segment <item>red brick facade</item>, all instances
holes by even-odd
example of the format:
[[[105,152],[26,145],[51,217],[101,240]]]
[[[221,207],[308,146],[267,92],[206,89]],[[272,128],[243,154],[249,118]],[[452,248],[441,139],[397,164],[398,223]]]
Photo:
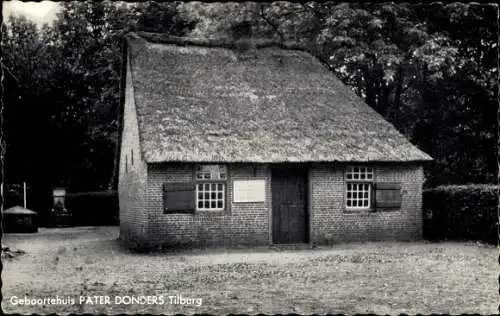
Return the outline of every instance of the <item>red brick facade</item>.
[[[139,236],[144,244],[151,247],[194,247],[217,246],[259,245],[271,244],[271,220],[272,216],[271,181],[271,169],[268,165],[228,164],[229,176],[227,183],[226,211],[198,212],[191,214],[163,214],[162,184],[166,182],[187,182],[193,180],[195,166],[191,164],[147,164],[147,190],[145,196],[141,192],[134,200],[132,190],[123,190],[127,186],[122,183],[120,194],[120,206],[125,208],[121,222],[122,238],[133,232],[135,236]],[[422,167],[416,164],[389,164],[367,165],[375,168],[374,182],[381,183],[396,182],[401,184],[402,204],[401,209],[369,211],[346,211],[345,206],[345,185],[344,176],[345,164],[329,164],[323,163],[308,165],[309,200],[308,204],[310,240],[311,244],[323,244],[356,241],[381,240],[413,240],[420,239],[422,235],[422,219],[421,204],[423,176]],[[266,180],[265,202],[233,203],[232,180]],[[141,178],[139,188],[145,188]],[[134,206],[126,208],[129,203]],[[135,216],[130,212],[138,212]],[[127,177],[122,181],[129,181]],[[126,196],[122,197],[122,190]]]

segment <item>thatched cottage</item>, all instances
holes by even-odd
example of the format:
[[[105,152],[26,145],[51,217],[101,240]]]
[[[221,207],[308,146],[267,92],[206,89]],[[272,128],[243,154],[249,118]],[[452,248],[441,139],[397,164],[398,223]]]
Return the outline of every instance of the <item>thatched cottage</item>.
[[[130,247],[194,247],[281,244],[316,244],[374,240],[414,240],[422,237],[422,216],[421,205],[423,177],[422,163],[432,159],[413,145],[311,54],[284,44],[278,45],[263,41],[245,41],[246,45],[218,40],[203,40],[168,38],[152,34],[128,34],[124,47],[124,74],[122,84],[123,127],[121,141],[119,172],[120,238]]]

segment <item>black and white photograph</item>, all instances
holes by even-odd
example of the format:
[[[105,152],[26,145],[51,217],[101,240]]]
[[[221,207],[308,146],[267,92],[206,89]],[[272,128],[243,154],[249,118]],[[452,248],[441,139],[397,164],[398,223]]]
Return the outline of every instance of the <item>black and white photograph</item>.
[[[1,142],[2,312],[12,314],[150,314],[155,315],[304,314],[479,314],[486,315],[499,313],[499,174],[498,170],[499,66],[499,9],[497,4],[462,2],[296,2],[102,1],[32,2],[13,0],[2,2],[1,45]]]

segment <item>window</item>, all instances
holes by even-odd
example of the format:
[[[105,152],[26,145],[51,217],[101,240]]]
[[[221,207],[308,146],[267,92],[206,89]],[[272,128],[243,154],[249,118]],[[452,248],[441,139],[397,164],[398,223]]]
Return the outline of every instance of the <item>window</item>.
[[[202,211],[221,211],[225,209],[226,190],[227,172],[226,166],[222,165],[198,165],[196,169],[196,202],[197,210]]]
[[[346,209],[371,209],[372,190],[373,182],[374,179],[373,168],[361,167],[348,167],[345,172],[346,186]]]

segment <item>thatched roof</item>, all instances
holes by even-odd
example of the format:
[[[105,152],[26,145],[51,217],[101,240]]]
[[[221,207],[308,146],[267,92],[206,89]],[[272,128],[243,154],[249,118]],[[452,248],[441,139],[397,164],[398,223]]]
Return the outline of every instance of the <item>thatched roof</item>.
[[[354,92],[342,83],[312,55],[289,44],[278,45],[268,41],[258,41],[233,43],[226,39],[213,40],[199,39],[165,38],[154,34],[128,34],[127,39],[139,126],[142,154],[147,162],[179,161],[190,162],[288,162],[339,161],[365,162],[372,161],[421,161],[432,159],[414,146],[380,115],[363,102]]]

